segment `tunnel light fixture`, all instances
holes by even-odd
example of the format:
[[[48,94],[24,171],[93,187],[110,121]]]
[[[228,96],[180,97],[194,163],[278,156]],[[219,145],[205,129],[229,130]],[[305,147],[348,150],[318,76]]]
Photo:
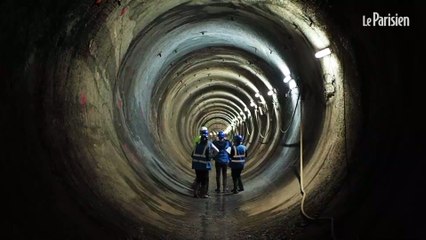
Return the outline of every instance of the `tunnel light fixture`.
[[[248,112],[249,110],[246,106],[244,110],[244,111]]]
[[[297,84],[296,84],[295,80],[291,80],[289,83],[289,87],[291,91],[292,90],[296,88],[297,88]]]
[[[270,96],[274,95],[273,94],[273,91],[271,89],[270,92],[269,90],[267,94]]]
[[[285,82],[283,83],[287,83],[292,79],[290,75],[289,75],[285,77],[283,81]]]
[[[255,95],[256,98],[259,98],[260,96],[261,95],[257,92]]]
[[[280,59],[281,60],[278,64],[279,67],[281,71],[285,76],[290,75],[290,70],[286,64],[285,63],[285,62]]]
[[[315,52],[315,57],[318,58],[322,58],[326,56],[331,54],[331,50],[328,48],[324,48],[326,49],[323,49],[319,51],[316,54]]]
[[[239,113],[242,115],[244,115],[244,112],[242,111]]]
[[[291,94],[293,94],[297,95],[299,92],[298,88],[294,88],[296,89],[291,90]]]

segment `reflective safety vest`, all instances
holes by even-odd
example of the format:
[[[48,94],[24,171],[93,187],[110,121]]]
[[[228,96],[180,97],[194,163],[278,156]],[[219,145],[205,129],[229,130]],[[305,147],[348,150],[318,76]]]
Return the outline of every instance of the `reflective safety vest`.
[[[197,143],[194,150],[192,154],[192,169],[201,170],[210,170],[211,168],[210,155],[209,157],[210,147],[210,141],[205,144]]]
[[[241,145],[236,146],[234,145],[232,150],[231,153],[231,160],[229,166],[234,169],[243,169],[246,159],[246,152],[247,150],[245,146],[240,144]]]

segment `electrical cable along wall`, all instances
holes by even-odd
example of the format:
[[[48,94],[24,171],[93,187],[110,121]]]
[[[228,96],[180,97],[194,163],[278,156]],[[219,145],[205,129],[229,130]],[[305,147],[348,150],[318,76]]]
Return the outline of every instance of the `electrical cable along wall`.
[[[216,237],[237,238],[267,234],[275,239],[296,232],[295,224],[304,220],[299,211],[301,198],[298,173],[295,169],[299,162],[300,100],[303,104],[304,191],[308,192],[304,207],[310,213],[319,215],[345,174],[345,140],[355,128],[344,131],[346,122],[356,122],[356,99],[345,91],[356,92],[355,84],[345,84],[356,80],[351,72],[344,72],[342,64],[353,65],[350,58],[341,59],[348,49],[342,47],[338,33],[330,33],[321,13],[291,1],[140,1],[101,2],[90,6],[84,1],[67,15],[64,26],[54,38],[63,40],[57,47],[49,50],[49,58],[44,67],[52,70],[41,82],[45,89],[41,89],[44,143],[51,153],[50,167],[55,169],[66,191],[90,217],[130,237],[172,237],[176,239]],[[244,135],[249,151],[247,166],[243,173],[246,191],[242,194],[219,199],[214,197],[204,202],[192,200],[190,189],[194,174],[190,166],[190,153],[195,135],[203,124],[213,133],[224,130],[231,136],[238,133]],[[230,227],[225,231],[219,230],[222,223]],[[344,111],[346,105],[350,105],[352,111]],[[218,204],[223,215],[218,216]]]

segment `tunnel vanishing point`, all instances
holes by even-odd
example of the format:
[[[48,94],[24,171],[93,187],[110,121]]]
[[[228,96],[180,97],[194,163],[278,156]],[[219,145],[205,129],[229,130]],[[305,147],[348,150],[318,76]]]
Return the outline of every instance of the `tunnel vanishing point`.
[[[412,138],[410,124],[402,124],[412,110],[407,106],[408,97],[396,102],[402,69],[416,62],[416,56],[401,51],[394,45],[405,40],[413,42],[415,25],[408,29],[390,30],[364,30],[359,17],[371,12],[369,6],[357,7],[350,1],[346,4],[335,1],[266,1],[96,0],[62,1],[40,0],[29,3],[1,2],[2,50],[0,75],[4,80],[4,136],[10,145],[3,153],[3,186],[7,200],[7,235],[14,239],[377,239],[395,237],[419,237],[421,224],[412,217],[420,202],[395,191],[411,192],[414,188],[402,182],[418,179],[420,174],[408,174],[417,164],[414,146],[410,156],[411,167],[400,165],[397,159],[406,157],[404,136]],[[243,174],[245,191],[239,194],[211,195],[209,199],[192,199],[191,184],[195,175],[191,167],[192,140],[201,126],[207,126],[212,134],[223,129],[231,136],[238,133],[244,136],[249,155]],[[396,48],[398,59],[383,49]],[[397,174],[406,180],[397,181],[393,177]],[[215,180],[213,170],[210,175],[210,184]],[[409,16],[412,8],[403,8]],[[399,190],[387,188],[388,183]]]

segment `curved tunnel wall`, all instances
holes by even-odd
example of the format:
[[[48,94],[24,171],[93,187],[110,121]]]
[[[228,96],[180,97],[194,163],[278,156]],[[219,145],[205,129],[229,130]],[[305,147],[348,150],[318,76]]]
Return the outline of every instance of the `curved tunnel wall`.
[[[60,83],[51,89],[54,94],[46,98],[56,98],[65,106],[61,118],[67,128],[64,134],[71,142],[66,146],[58,146],[69,159],[66,163],[60,162],[55,163],[63,166],[67,176],[76,183],[75,192],[93,204],[99,213],[106,211],[96,203],[101,201],[123,219],[124,224],[148,226],[162,230],[164,234],[174,232],[201,210],[190,197],[189,187],[194,177],[188,160],[194,135],[201,125],[208,125],[213,132],[226,129],[230,138],[237,132],[246,136],[250,160],[243,175],[246,180],[247,194],[227,200],[234,207],[235,229],[251,229],[263,226],[282,224],[270,219],[296,214],[300,200],[298,177],[293,172],[299,158],[298,144],[301,106],[303,106],[305,140],[306,187],[316,191],[309,207],[318,211],[333,184],[337,184],[340,178],[330,179],[330,175],[341,176],[343,171],[342,155],[343,147],[343,82],[336,54],[319,60],[314,58],[315,51],[331,45],[320,25],[311,26],[299,5],[272,3],[244,4],[198,2],[190,3],[152,1],[140,5],[134,1],[110,10],[104,22],[88,21],[88,34],[79,40],[80,48],[78,53],[68,60],[66,51],[60,50],[58,59],[54,62],[59,64],[51,80]],[[185,228],[178,237],[183,237],[203,227],[195,219],[193,226]],[[250,135],[242,129],[243,123],[253,123]],[[332,98],[327,99],[325,83],[332,87]],[[241,231],[235,230],[224,234],[231,236]],[[52,139],[57,138],[56,132],[52,129]],[[156,5],[155,15],[150,9]],[[91,31],[91,25],[100,27]],[[347,98],[349,105],[353,99]]]
[[[52,34],[57,47],[48,51],[45,64],[41,65],[45,78],[35,79],[41,83],[35,98],[38,102],[37,122],[43,136],[43,148],[48,149],[51,160],[45,165],[60,181],[58,188],[71,198],[69,204],[81,207],[87,215],[101,226],[111,226],[109,232],[121,236],[159,236],[156,230],[161,229],[160,237],[175,234],[175,238],[183,238],[190,233],[196,238],[215,233],[220,223],[197,217],[197,213],[204,210],[204,203],[194,203],[189,190],[193,175],[188,158],[193,136],[199,127],[206,124],[215,130],[230,127],[229,135],[239,132],[243,134],[250,149],[249,161],[243,176],[246,181],[247,193],[220,201],[229,209],[227,221],[234,223],[227,232],[221,234],[226,237],[241,237],[266,233],[279,237],[293,231],[290,226],[302,219],[299,213],[300,193],[296,172],[299,156],[300,97],[303,101],[305,140],[305,186],[309,194],[305,207],[311,212],[319,213],[331,196],[346,171],[345,153],[355,140],[351,132],[356,130],[357,96],[354,69],[340,67],[353,65],[348,46],[344,45],[336,32],[328,32],[320,13],[313,13],[304,6],[289,2],[285,5],[280,3],[237,4],[202,2],[182,4],[170,1],[141,3],[130,1],[125,3],[75,4],[64,18],[62,27]],[[325,47],[331,47],[333,54],[323,59],[314,59],[314,52]],[[31,53],[27,65],[32,66],[41,61],[42,50]],[[292,87],[283,81],[289,75],[296,85]],[[345,129],[345,123],[355,128]],[[25,75],[30,78],[33,68]],[[206,223],[211,223],[209,229],[205,230]],[[273,89],[271,96],[266,93]],[[257,107],[250,106],[255,101]]]

